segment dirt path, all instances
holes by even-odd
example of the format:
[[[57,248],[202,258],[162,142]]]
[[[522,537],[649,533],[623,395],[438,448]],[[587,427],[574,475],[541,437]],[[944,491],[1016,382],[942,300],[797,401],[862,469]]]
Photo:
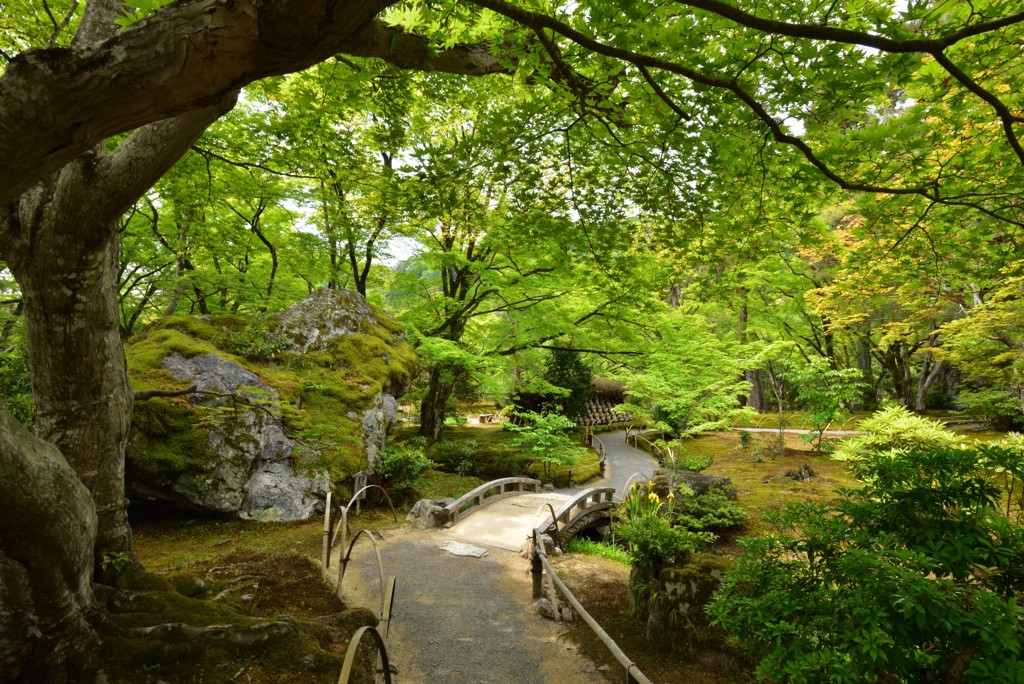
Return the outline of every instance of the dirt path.
[[[529,563],[515,552],[488,547],[485,558],[455,556],[439,547],[451,538],[436,530],[425,531],[403,526],[383,531],[385,538],[380,545],[385,574],[397,577],[395,602],[388,652],[398,671],[395,681],[401,683],[465,682],[475,684],[604,684],[608,680],[565,639],[563,625],[538,616],[532,609]],[[370,542],[358,544],[344,582],[344,599],[351,605],[365,606],[376,612],[380,606],[376,562]]]

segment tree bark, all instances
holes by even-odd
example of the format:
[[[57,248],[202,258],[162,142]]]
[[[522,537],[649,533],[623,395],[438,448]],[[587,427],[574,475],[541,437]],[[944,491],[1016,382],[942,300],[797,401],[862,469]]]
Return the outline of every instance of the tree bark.
[[[93,551],[98,519],[89,493],[58,449],[32,435],[13,418],[0,401],[0,482],[5,483],[0,501],[0,681],[90,682],[90,653],[96,647],[96,638],[85,617],[92,604]]]
[[[33,259],[12,261],[10,266],[21,287],[25,303],[24,316],[30,370],[36,407],[36,434],[62,451],[94,498],[99,525],[94,561],[98,566],[104,554],[131,553],[131,539],[124,499],[124,455],[131,415],[132,397],[120,333],[115,282],[118,256],[117,232],[111,227],[105,239],[95,242],[92,249],[84,250],[72,239],[51,239],[38,246]]]
[[[390,4],[389,0],[358,0],[351,2],[309,2],[305,0],[194,0],[171,3],[101,43],[69,49],[61,48],[23,52],[10,61],[0,80],[0,197],[0,204],[12,201],[29,188],[108,137],[220,102],[227,94],[260,78],[301,70],[340,53],[383,59],[399,66],[473,75],[508,72],[508,65],[490,53],[487,45],[458,46],[435,52],[426,39],[373,19]]]
[[[109,154],[89,153],[80,157],[0,211],[0,252],[22,289],[28,358],[36,407],[36,435],[64,452],[80,479],[92,493],[100,523],[94,557],[97,569],[104,555],[115,553],[131,554],[131,539],[124,496],[124,452],[133,403],[120,331],[117,292],[118,254],[117,218],[182,155],[209,124],[233,105],[233,96],[213,107],[139,129]]]
[[[427,392],[421,403],[420,410],[420,435],[427,438],[430,443],[436,442],[440,437],[444,426],[446,403],[454,388],[459,370],[450,366],[436,365],[430,369]]]
[[[872,363],[870,333],[865,333],[857,336],[855,340],[857,359],[857,365],[862,375],[863,388],[862,397],[863,408],[870,410],[877,408],[878,402]]]

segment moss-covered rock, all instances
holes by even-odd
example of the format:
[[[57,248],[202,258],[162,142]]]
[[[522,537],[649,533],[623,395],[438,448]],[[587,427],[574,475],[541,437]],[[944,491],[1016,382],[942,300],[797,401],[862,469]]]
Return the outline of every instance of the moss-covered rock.
[[[745,666],[742,655],[727,643],[724,632],[712,623],[704,609],[720,586],[731,562],[727,557],[706,553],[698,553],[691,556],[685,564],[656,571],[634,565],[631,569],[629,584],[630,600],[634,614],[645,626],[648,641],[693,660],[725,670],[742,670]]]
[[[396,396],[405,391],[417,369],[417,356],[396,321],[351,291],[321,291],[274,318],[262,321],[236,316],[180,316],[164,318],[135,335],[125,347],[135,390],[195,390],[177,397],[157,397],[136,403],[127,455],[128,489],[133,500],[193,511],[262,520],[302,519],[321,509],[323,497],[330,485],[347,486],[353,473],[372,470],[397,406]]]

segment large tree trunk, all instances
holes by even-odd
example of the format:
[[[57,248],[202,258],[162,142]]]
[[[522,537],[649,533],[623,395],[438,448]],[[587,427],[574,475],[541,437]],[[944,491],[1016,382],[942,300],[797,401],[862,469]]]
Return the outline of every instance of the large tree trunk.
[[[96,642],[85,615],[92,603],[93,551],[98,519],[89,493],[57,448],[31,435],[12,417],[0,401],[0,482],[5,483],[0,501],[0,682],[91,682],[89,661]]]
[[[22,290],[27,347],[36,409],[36,435],[60,449],[92,495],[100,522],[94,560],[98,566],[104,554],[132,552],[124,498],[124,453],[132,406],[132,396],[120,334],[117,299],[118,237],[116,224],[106,215],[101,226],[91,212],[101,201],[86,206],[96,159],[84,158],[69,166],[48,184],[37,187],[1,222],[15,239],[5,250],[9,265]]]

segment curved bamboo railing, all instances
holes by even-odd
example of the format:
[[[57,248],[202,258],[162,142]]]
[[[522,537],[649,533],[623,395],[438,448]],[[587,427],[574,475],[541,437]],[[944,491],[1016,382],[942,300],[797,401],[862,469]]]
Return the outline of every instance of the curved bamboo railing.
[[[372,488],[380,489],[387,498],[395,523],[398,522],[397,513],[389,496],[384,488],[375,484],[370,484],[357,491],[345,506],[337,506],[340,513],[340,518],[332,527],[332,512],[335,507],[333,499],[333,492],[328,492],[325,504],[325,512],[321,562],[325,575],[330,566],[331,551],[340,535],[341,541],[340,547],[345,547],[349,531],[348,520],[348,511],[361,494]]]

